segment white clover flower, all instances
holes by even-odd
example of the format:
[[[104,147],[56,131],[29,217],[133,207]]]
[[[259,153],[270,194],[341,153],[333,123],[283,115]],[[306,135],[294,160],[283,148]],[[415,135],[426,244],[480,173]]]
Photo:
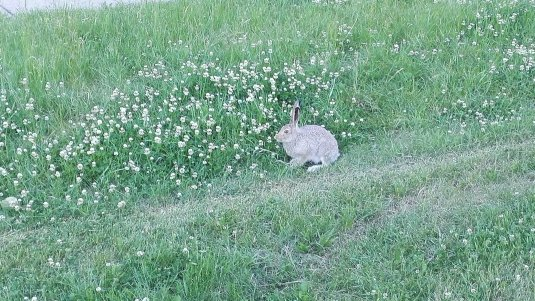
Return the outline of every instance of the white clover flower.
[[[18,207],[20,203],[20,200],[14,197],[7,197],[0,203],[2,208],[9,209]]]
[[[144,252],[140,250],[141,251],[138,251],[136,252],[136,256],[140,257],[144,255],[145,253]]]
[[[8,171],[4,168],[0,167],[0,175],[2,176],[6,176],[8,175]]]
[[[125,201],[122,201],[118,202],[117,206],[118,208],[122,208],[125,207],[126,203]]]

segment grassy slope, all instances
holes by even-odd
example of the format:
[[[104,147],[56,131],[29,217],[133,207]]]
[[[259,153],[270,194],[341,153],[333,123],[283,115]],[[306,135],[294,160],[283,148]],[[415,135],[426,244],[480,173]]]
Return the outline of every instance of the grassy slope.
[[[530,292],[535,291],[534,258],[535,209],[533,123],[533,91],[528,73],[504,72],[493,77],[488,75],[489,64],[501,61],[501,54],[487,50],[496,47],[503,51],[512,35],[528,45],[533,26],[527,17],[507,28],[504,37],[479,36],[461,21],[474,19],[478,5],[388,1],[382,4],[370,1],[349,6],[316,6],[300,2],[264,1],[242,6],[240,1],[191,1],[105,10],[101,12],[46,13],[1,20],[6,44],[1,45],[2,89],[17,90],[21,78],[31,75],[30,83],[38,101],[46,100],[46,93],[38,94],[45,82],[65,82],[68,98],[40,104],[60,126],[95,104],[105,105],[108,94],[144,66],[163,60],[169,65],[178,64],[181,57],[168,42],[182,39],[197,51],[216,51],[224,66],[259,57],[256,48],[227,42],[247,33],[249,41],[274,39],[274,64],[287,61],[287,57],[306,58],[313,40],[327,40],[327,50],[340,50],[349,45],[360,48],[352,62],[358,67],[336,87],[335,95],[343,99],[354,96],[364,103],[366,121],[355,140],[344,140],[343,156],[335,166],[313,175],[279,165],[271,168],[264,179],[246,173],[236,179],[214,180],[210,189],[186,193],[182,199],[172,198],[164,188],[147,194],[133,194],[126,207],[118,210],[114,204],[63,218],[66,214],[49,209],[27,224],[2,222],[0,241],[0,275],[0,299],[10,300],[36,296],[41,300],[92,299],[122,300],[148,297],[152,300],[246,299],[297,300],[371,299],[426,300],[430,299],[511,300],[534,300]],[[490,118],[497,115],[508,117],[511,109],[519,111],[520,120],[508,121],[482,131],[479,121],[469,109],[482,110]],[[354,26],[347,44],[321,35],[336,36],[340,23]],[[505,99],[495,107],[482,107],[483,99],[498,97]],[[468,109],[452,105],[458,98],[468,102]],[[401,45],[401,55],[391,55],[395,43]],[[459,38],[462,44],[444,42],[444,38]],[[437,114],[448,107],[449,114]],[[466,36],[455,37],[463,30]]]

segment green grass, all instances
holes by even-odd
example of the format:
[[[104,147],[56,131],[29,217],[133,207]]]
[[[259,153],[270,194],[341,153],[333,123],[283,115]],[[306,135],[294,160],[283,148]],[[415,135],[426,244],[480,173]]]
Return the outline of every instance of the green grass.
[[[120,210],[52,223],[38,228],[7,232],[2,237],[2,265],[9,276],[4,280],[9,289],[2,291],[7,299],[38,294],[50,299],[122,299],[148,296],[153,299],[251,299],[376,299],[386,294],[391,299],[443,299],[449,291],[453,298],[530,300],[535,278],[530,267],[533,263],[534,192],[529,183],[533,182],[533,143],[512,140],[471,151],[453,142],[434,144],[434,137],[422,136],[425,141],[437,148],[436,156],[419,155],[408,158],[398,154],[414,145],[405,138],[392,137],[379,141],[375,147],[367,145],[355,147],[330,170],[314,175],[306,175],[303,171],[276,176],[261,182],[248,177],[217,184],[218,191],[170,205],[140,205],[129,211]],[[48,258],[60,263],[59,267],[49,267]],[[440,152],[439,148],[458,149]],[[96,287],[104,289],[97,294]]]
[[[0,66],[0,198],[17,197],[18,205],[0,207],[0,299],[77,300],[355,300],[533,300],[535,247],[535,155],[533,142],[535,125],[534,20],[533,1],[458,2],[454,1],[320,1],[184,1],[88,10],[37,12],[0,19]],[[313,174],[287,168],[284,152],[272,137],[289,119],[288,107],[298,98],[303,106],[302,123],[323,124],[337,136],[343,156],[333,166]]]

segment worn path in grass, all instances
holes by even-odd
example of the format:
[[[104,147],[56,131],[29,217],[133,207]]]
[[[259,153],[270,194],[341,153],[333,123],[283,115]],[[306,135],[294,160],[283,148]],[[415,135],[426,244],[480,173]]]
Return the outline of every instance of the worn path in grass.
[[[363,158],[359,158],[362,154],[360,149],[353,150],[339,161],[338,165],[318,174],[302,174],[287,180],[265,183],[250,183],[250,186],[237,193],[226,196],[218,196],[218,189],[202,202],[197,201],[158,209],[153,208],[147,211],[161,218],[167,218],[179,224],[186,223],[197,214],[208,210],[226,210],[233,209],[243,211],[243,215],[253,214],[255,207],[264,201],[274,198],[284,199],[286,203],[296,202],[308,198],[313,198],[341,187],[358,188],[360,183],[367,183],[371,181],[379,182],[387,178],[403,178],[412,174],[419,173],[444,171],[444,178],[457,176],[461,178],[472,170],[477,169],[482,173],[489,169],[502,168],[511,163],[506,156],[512,152],[523,152],[535,148],[535,142],[529,140],[513,144],[507,143],[487,146],[480,149],[471,149],[442,153],[436,156],[426,155],[412,156],[408,155],[399,157],[396,153],[390,157],[376,158],[379,164],[373,164],[373,149],[366,149]],[[395,204],[395,208],[400,209],[425,199],[429,192],[435,190],[434,183],[440,180],[441,175],[439,172],[435,177],[422,184],[416,195],[405,198],[403,202]],[[475,183],[465,183],[466,186],[476,186],[460,191],[468,194],[478,195],[475,190],[485,188],[485,186],[479,187]],[[455,174],[448,174],[448,169],[466,168],[464,173],[457,170]],[[524,182],[534,180],[530,178],[519,178],[512,181],[519,181],[521,186]],[[452,195],[445,195],[446,199]]]
[[[266,181],[247,177],[214,184],[213,191],[199,198],[192,197],[168,206],[144,204],[126,211],[67,220],[29,230],[20,229],[3,233],[0,237],[0,273],[14,276],[1,285],[15,290],[3,295],[7,297],[21,296],[16,288],[24,292],[45,285],[52,286],[50,296],[57,296],[61,290],[75,291],[75,296],[91,298],[96,286],[107,286],[108,291],[118,291],[122,281],[135,281],[133,290],[142,294],[164,298],[175,293],[192,298],[214,298],[214,291],[227,289],[235,282],[243,282],[236,293],[238,297],[259,298],[279,292],[284,298],[306,293],[316,298],[350,299],[368,294],[366,290],[379,285],[371,280],[402,277],[387,264],[396,253],[396,241],[385,237],[383,232],[413,226],[400,232],[398,240],[403,241],[403,235],[411,235],[409,244],[414,244],[412,254],[418,254],[418,240],[425,241],[423,248],[433,255],[440,244],[428,232],[435,228],[440,233],[450,231],[463,223],[476,225],[482,223],[488,208],[501,208],[509,202],[509,196],[531,194],[535,176],[533,169],[535,146],[533,140],[510,139],[484,145],[450,144],[437,144],[433,137],[421,138],[414,134],[406,134],[373,144],[359,146],[347,151],[337,164],[316,174],[309,174],[301,170],[289,171]],[[404,291],[405,287],[388,286],[382,289],[387,295],[395,293],[401,298],[431,297],[435,294],[441,295],[445,284],[450,283],[450,287],[463,286],[447,275],[451,262],[446,262],[415,291],[417,295]],[[507,269],[515,270],[509,265],[521,259],[484,253],[497,265],[490,263],[484,281]],[[176,286],[176,281],[160,274],[162,268],[180,273],[184,285],[198,285],[197,290],[170,288]],[[159,262],[162,252],[174,259],[186,255],[190,268],[199,265],[211,272],[207,275],[179,264],[175,260]],[[110,262],[122,272],[110,284],[102,274]],[[483,298],[506,296],[522,299],[528,295],[498,290],[499,295],[478,295]],[[533,273],[527,273],[528,280],[517,288],[526,292],[535,287]],[[430,142],[430,149],[418,152],[417,138],[422,143]],[[58,262],[59,266],[51,276],[49,268]],[[54,288],[56,282],[63,282],[62,286]],[[142,266],[132,264],[141,260]]]

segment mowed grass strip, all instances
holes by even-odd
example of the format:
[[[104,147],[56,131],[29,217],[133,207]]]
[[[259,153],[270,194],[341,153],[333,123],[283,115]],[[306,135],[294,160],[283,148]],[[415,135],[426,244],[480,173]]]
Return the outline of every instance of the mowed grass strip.
[[[534,285],[532,268],[535,219],[533,180],[533,142],[508,142],[479,149],[450,152],[434,157],[426,156],[401,157],[396,154],[410,142],[394,149],[384,140],[374,152],[384,156],[381,164],[373,164],[374,155],[363,147],[350,152],[333,167],[313,176],[297,171],[278,180],[255,185],[244,192],[217,197],[217,193],[171,206],[142,206],[131,212],[121,211],[53,224],[35,230],[6,233],[1,238],[2,266],[6,275],[2,294],[8,299],[34,295],[64,299],[122,299],[148,296],[152,299],[301,299],[446,299],[450,298],[528,300]],[[246,178],[229,185],[245,186],[250,180]],[[359,156],[363,163],[354,165]],[[223,185],[216,188],[234,190]]]

